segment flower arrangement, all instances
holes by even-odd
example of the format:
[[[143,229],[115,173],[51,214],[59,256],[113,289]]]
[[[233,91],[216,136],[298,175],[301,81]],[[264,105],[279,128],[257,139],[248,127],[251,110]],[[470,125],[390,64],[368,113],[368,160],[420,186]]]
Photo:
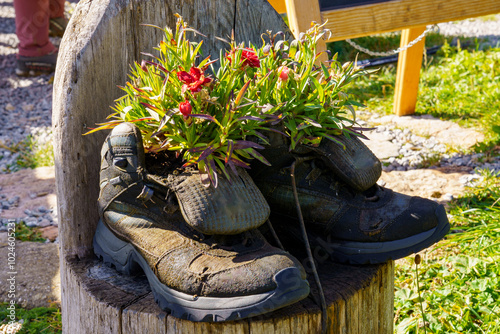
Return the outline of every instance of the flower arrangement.
[[[298,39],[288,42],[282,32],[272,35],[270,31],[263,35],[263,45],[259,48],[252,45],[237,44],[233,41],[228,42],[229,50],[221,50],[219,60],[212,60],[210,55],[204,58],[200,54],[201,43],[196,43],[186,38],[188,33],[202,34],[190,28],[178,14],[175,32],[168,28],[163,29],[164,37],[157,48],[159,55],[145,54],[150,60],[132,65],[129,82],[122,88],[126,94],[117,100],[109,121],[86,133],[112,128],[122,122],[134,122],[141,131],[146,152],[157,154],[166,150],[175,152],[183,160],[183,167],[194,166],[216,186],[219,172],[230,180],[229,169],[236,173],[236,167],[249,168],[248,159],[257,159],[264,163],[269,164],[257,150],[264,148],[248,138],[257,137],[268,143],[263,130],[275,131],[290,137],[292,150],[299,143],[317,145],[323,137],[336,142],[335,135],[355,134],[355,115],[353,106],[360,105],[345,94],[345,87],[363,72],[351,64],[342,67],[334,58],[328,65],[317,65],[316,42],[328,32],[320,25],[314,25]],[[220,65],[216,71],[214,63],[218,61]],[[284,124],[277,130],[276,124]]]

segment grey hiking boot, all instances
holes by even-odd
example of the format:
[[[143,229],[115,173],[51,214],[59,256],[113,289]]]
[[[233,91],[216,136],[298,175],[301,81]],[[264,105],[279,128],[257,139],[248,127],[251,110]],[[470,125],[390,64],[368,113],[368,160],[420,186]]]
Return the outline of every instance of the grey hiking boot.
[[[273,225],[278,231],[278,235],[291,238],[293,244],[301,240],[298,222],[297,205],[293,192],[289,166],[296,160],[295,175],[298,199],[312,248],[325,251],[336,261],[354,264],[381,263],[391,259],[398,259],[419,251],[435,243],[445,236],[450,227],[444,207],[430,200],[400,194],[372,183],[368,189],[361,191],[348,184],[331,169],[322,156],[311,150],[303,150],[303,154],[289,152],[288,145],[274,145],[261,152],[273,166],[269,167],[253,163],[251,171],[252,177],[271,207]]]
[[[57,51],[48,54],[43,56],[35,57],[31,57],[17,56],[17,62],[16,75],[25,77],[28,76],[35,76],[43,74],[48,74],[55,71],[58,53]]]
[[[310,293],[304,270],[297,260],[287,253],[270,245],[256,228],[266,221],[269,214],[269,206],[244,170],[229,183],[221,179],[218,188],[205,187],[196,171],[177,170],[161,175],[149,174],[145,166],[145,158],[140,131],[130,123],[123,123],[114,128],[103,145],[100,181],[99,209],[101,216],[94,239],[94,252],[107,263],[115,266],[121,273],[132,274],[142,270],[146,275],[156,300],[162,309],[170,310],[173,316],[196,321],[222,321],[240,319],[269,312],[293,303],[306,297]]]

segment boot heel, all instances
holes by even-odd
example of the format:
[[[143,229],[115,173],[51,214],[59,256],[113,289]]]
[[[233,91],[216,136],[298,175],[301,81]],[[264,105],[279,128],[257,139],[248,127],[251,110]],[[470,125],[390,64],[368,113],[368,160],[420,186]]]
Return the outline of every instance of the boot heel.
[[[116,237],[105,225],[100,219],[93,240],[94,253],[96,254],[98,258],[101,258],[105,264],[111,267],[115,267],[118,272],[128,275],[132,275],[142,271],[141,268],[134,259],[136,250],[132,245]]]

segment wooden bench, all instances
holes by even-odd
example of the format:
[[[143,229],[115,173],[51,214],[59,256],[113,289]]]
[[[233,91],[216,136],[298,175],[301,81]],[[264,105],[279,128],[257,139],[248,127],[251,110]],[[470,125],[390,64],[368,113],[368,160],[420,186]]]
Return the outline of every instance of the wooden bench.
[[[311,21],[322,22],[327,22],[326,27],[332,31],[331,37],[327,42],[331,42],[381,33],[402,30],[400,46],[405,46],[425,31],[426,25],[463,19],[491,14],[500,13],[500,1],[496,0],[352,0],[348,1],[330,0],[322,0],[323,8],[317,0],[269,0],[278,13],[287,13],[291,30],[295,34],[308,29]],[[398,116],[414,114],[417,100],[419,78],[424,46],[424,39],[407,50],[400,53],[395,87],[394,112]],[[326,43],[322,48],[326,49]]]
[[[207,35],[204,53],[209,54],[225,45],[214,36],[228,37],[233,30],[238,41],[260,43],[260,35],[264,30],[287,31],[286,25],[268,3],[263,0],[114,0],[81,0],[77,6],[61,44],[54,85],[53,118],[56,175],[60,226],[62,309],[63,332],[68,334],[155,333],[203,333],[208,332],[241,333],[317,333],[321,326],[320,309],[312,298],[260,317],[225,323],[196,323],[175,318],[160,309],[155,302],[144,277],[132,278],[120,275],[97,260],[93,254],[92,241],[98,219],[97,203],[101,146],[107,134],[101,133],[83,136],[87,129],[104,120],[109,113],[114,100],[123,94],[116,86],[126,83],[129,66],[133,61],[142,59],[140,52],[150,52],[161,38],[160,32],[141,23],[172,27],[175,22],[174,13],[179,13],[195,28]],[[319,268],[329,307],[328,328],[331,333],[392,333],[393,321],[393,263],[367,266],[348,266],[325,262]]]

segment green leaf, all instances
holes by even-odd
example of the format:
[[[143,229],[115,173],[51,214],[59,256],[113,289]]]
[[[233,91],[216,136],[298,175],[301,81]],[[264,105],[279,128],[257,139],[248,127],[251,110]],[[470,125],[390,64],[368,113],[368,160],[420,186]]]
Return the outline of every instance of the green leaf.
[[[290,44],[289,51],[289,57],[293,59],[295,56],[299,47],[299,42],[297,40],[293,40]]]
[[[272,166],[271,165],[267,159],[262,155],[254,149],[253,148],[249,148],[245,150],[256,159],[268,166]]]

